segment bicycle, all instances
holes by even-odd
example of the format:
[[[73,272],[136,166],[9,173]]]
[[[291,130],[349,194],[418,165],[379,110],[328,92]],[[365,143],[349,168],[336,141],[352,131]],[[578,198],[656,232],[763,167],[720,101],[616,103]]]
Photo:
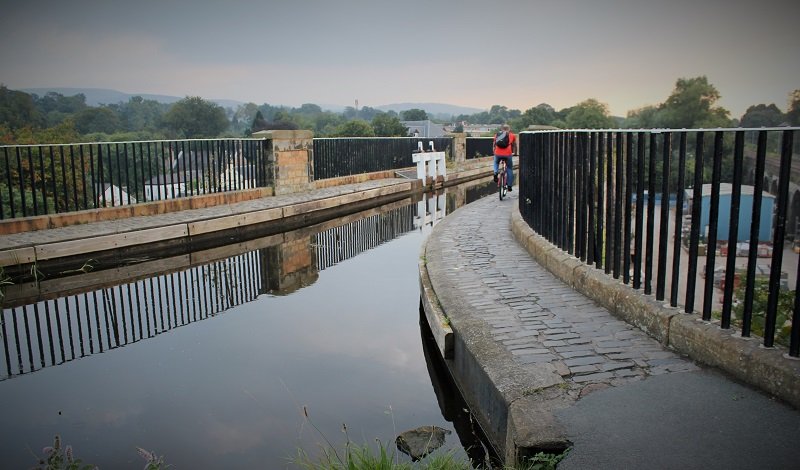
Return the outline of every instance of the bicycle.
[[[501,202],[507,193],[507,167],[506,158],[500,158],[498,164],[497,185],[498,183],[499,200],[500,198]]]

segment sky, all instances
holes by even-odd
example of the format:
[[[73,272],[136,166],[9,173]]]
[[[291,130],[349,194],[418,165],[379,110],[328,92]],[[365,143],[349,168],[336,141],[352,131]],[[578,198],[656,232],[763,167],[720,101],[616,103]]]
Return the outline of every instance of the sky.
[[[158,94],[294,106],[306,104],[377,107],[395,103],[445,103],[487,110],[495,104],[523,111],[544,102],[559,110],[593,98],[607,105],[612,115],[625,116],[628,111],[665,102],[679,78],[706,77],[722,96],[717,103],[738,119],[750,105],[774,103],[785,112],[790,92],[800,88],[800,1],[794,0],[366,0],[134,0],[0,0],[0,83],[11,89],[55,87],[106,88],[133,94]]]

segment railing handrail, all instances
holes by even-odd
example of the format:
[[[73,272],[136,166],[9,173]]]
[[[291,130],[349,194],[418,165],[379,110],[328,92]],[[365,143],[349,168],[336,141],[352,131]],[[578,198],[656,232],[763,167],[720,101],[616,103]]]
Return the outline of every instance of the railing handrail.
[[[658,134],[668,132],[672,133],[693,132],[729,132],[748,131],[752,132],[765,131],[789,131],[800,130],[799,126],[779,126],[775,127],[758,127],[754,128],[750,127],[745,128],[741,127],[694,128],[619,128],[587,129],[583,128],[579,129],[556,129],[526,130],[519,133],[531,134],[560,133],[572,132],[577,133],[617,132],[632,133],[647,133]]]
[[[67,146],[99,145],[104,144],[130,144],[153,143],[193,142],[201,142],[227,140],[254,141],[259,141],[270,140],[266,138],[238,137],[222,137],[218,138],[195,138],[189,139],[185,138],[167,139],[138,140],[122,141],[109,141],[87,142],[57,143],[21,144],[0,144],[0,148],[24,147],[44,147]]]

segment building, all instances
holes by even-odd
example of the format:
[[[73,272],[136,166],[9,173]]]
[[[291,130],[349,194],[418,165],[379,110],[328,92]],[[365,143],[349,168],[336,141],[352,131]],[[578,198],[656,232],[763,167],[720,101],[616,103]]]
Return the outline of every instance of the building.
[[[447,134],[441,124],[436,124],[429,120],[425,120],[421,121],[400,121],[409,131],[409,136],[427,138],[438,137],[442,137]]]
[[[749,241],[750,235],[754,196],[754,187],[750,185],[742,185],[739,212],[739,217],[737,241]],[[728,183],[720,183],[719,214],[717,228],[717,240],[722,241],[727,240],[729,236],[731,216],[732,185]],[[761,210],[758,234],[760,242],[768,242],[772,240],[772,230],[775,202],[775,196],[762,191]],[[702,199],[700,224],[702,236],[707,236],[709,227],[710,209],[711,184],[704,184],[702,190]],[[691,199],[693,190],[688,188],[685,192],[687,200]]]

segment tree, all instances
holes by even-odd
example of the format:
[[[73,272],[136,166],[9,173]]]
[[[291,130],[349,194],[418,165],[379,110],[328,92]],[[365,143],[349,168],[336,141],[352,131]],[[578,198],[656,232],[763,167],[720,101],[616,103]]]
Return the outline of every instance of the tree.
[[[775,104],[770,104],[769,106],[762,104],[750,106],[742,117],[740,123],[740,127],[771,127],[778,126],[784,122],[786,117]]]
[[[730,124],[729,110],[714,106],[721,95],[713,85],[709,83],[706,76],[691,78],[681,78],[677,80],[675,88],[666,101],[659,107],[658,120],[659,127],[676,128],[726,127]]]
[[[407,110],[400,113],[401,119],[404,121],[423,121],[428,119],[427,113],[421,109],[413,108],[408,110]]]
[[[543,103],[527,110],[518,117],[511,120],[510,122],[512,129],[523,130],[532,125],[552,125],[552,122],[556,119],[556,114],[554,108],[548,104]]]
[[[312,116],[323,112],[320,106],[313,104],[308,103],[301,105],[301,107],[295,110],[297,113]]]
[[[366,121],[358,119],[354,119],[346,122],[338,126],[332,134],[333,137],[371,137],[375,135],[374,131],[371,125]]]
[[[42,115],[36,107],[33,98],[29,94],[18,91],[10,90],[3,85],[0,85],[0,123],[5,125],[12,130],[28,126],[39,127],[43,124],[43,120]]]
[[[382,113],[380,110],[367,106],[363,106],[358,112],[358,118],[370,121],[379,114]]]
[[[158,132],[162,127],[162,119],[169,106],[154,100],[146,100],[139,96],[134,96],[129,99],[128,103],[121,103],[117,105],[110,105],[109,108],[116,110],[124,130],[135,132],[145,131],[150,132]]]
[[[164,117],[164,125],[178,137],[189,138],[215,137],[227,129],[229,124],[224,109],[215,103],[206,101],[199,97],[187,97],[172,105]]]
[[[593,98],[584,101],[575,106],[566,117],[566,123],[567,127],[581,129],[601,129],[614,128],[616,125],[615,121],[610,117],[607,105],[600,102]]]
[[[791,126],[800,126],[800,89],[796,89],[790,94],[788,110],[786,115],[788,122]]]
[[[97,133],[113,133],[119,130],[121,125],[118,115],[110,108],[106,107],[90,107],[81,111],[75,115],[75,129],[82,134]]]
[[[657,127],[657,120],[658,108],[655,106],[645,106],[645,107],[634,110],[628,112],[624,123],[624,127],[634,129],[644,129]]]
[[[245,104],[239,105],[233,113],[231,120],[231,127],[233,132],[238,134],[249,135],[252,131],[252,126],[254,123],[256,116],[259,111],[258,106],[254,103],[250,102]],[[261,120],[263,120],[263,115],[261,115]]]
[[[269,129],[269,124],[263,116],[261,111],[259,109],[255,115],[253,119],[252,124],[250,128],[250,133],[257,132],[263,130]]]
[[[390,116],[386,113],[378,113],[372,120],[372,127],[376,136],[384,136],[388,137],[393,136],[408,136],[408,130],[400,121],[396,116]]]

